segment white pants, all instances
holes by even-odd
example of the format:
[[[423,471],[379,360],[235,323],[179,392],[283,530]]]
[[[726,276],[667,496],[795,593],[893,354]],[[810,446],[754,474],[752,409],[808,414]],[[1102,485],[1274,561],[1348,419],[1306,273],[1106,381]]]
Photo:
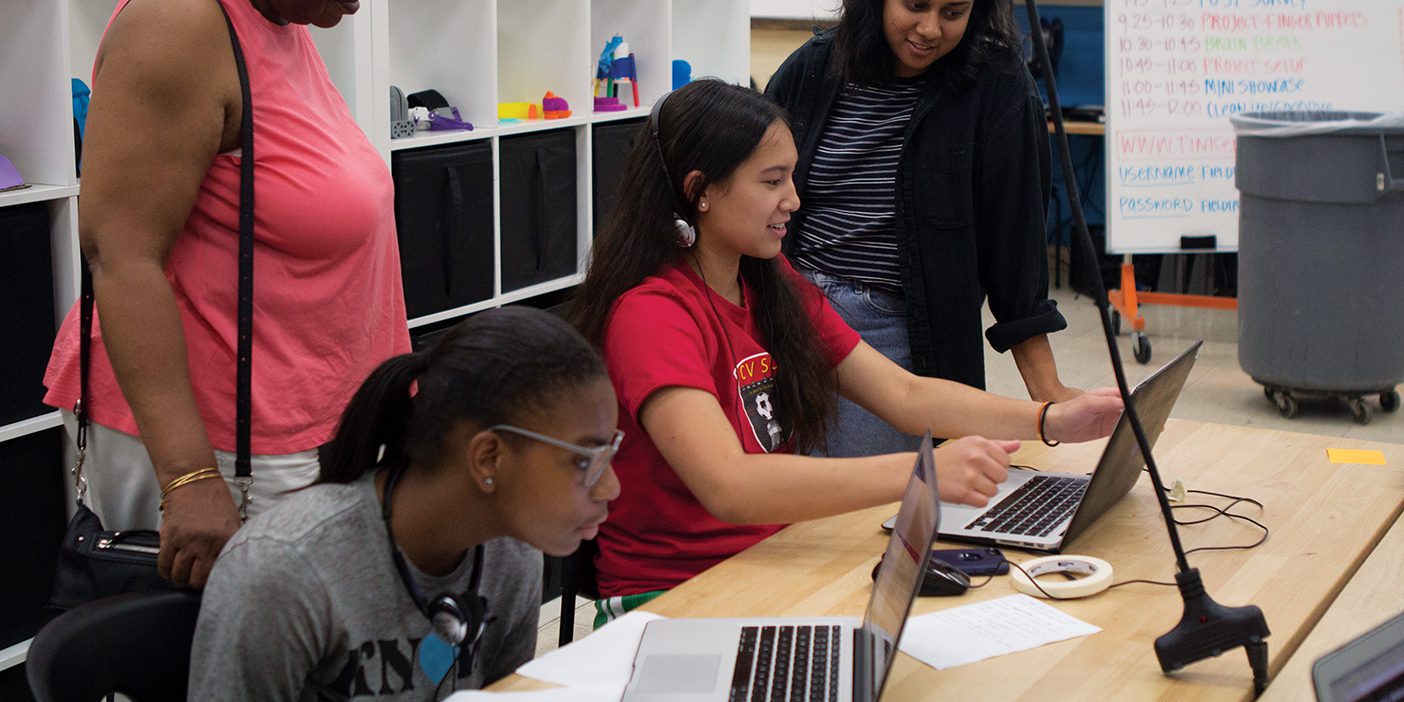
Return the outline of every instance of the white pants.
[[[149,457],[141,438],[90,422],[87,437],[87,452],[83,471],[88,483],[87,503],[108,530],[137,529],[159,529],[161,514],[159,510],[160,489]],[[285,455],[251,455],[252,482],[248,512],[250,519],[272,507],[290,492],[311,484],[319,475],[318,451],[314,449]],[[235,472],[235,453],[216,451],[216,460],[237,506],[241,493],[233,480]],[[63,420],[70,439],[76,435],[77,423],[72,412],[63,411]]]

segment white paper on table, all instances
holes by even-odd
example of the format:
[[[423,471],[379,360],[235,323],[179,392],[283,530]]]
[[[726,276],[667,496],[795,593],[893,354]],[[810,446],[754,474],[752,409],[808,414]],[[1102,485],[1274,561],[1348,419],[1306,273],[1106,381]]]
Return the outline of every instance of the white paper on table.
[[[908,620],[899,646],[901,651],[939,670],[1098,632],[1099,628],[1066,614],[1051,606],[1026,595],[1018,594],[917,616]]]
[[[597,630],[591,634],[519,667],[516,672],[523,676],[572,688],[611,695],[616,700],[622,697],[633,671],[633,664],[645,624],[662,616],[642,611],[633,611]]]
[[[617,702],[619,696],[593,691],[589,691],[572,688],[553,688],[545,690],[496,692],[475,690],[459,691],[445,698],[445,702]]]

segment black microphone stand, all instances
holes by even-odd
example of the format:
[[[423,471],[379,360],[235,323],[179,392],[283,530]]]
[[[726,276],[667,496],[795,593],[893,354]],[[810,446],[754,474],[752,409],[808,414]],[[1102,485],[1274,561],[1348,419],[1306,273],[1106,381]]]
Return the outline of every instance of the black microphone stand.
[[[1073,244],[1080,252],[1093,286],[1118,388],[1125,404],[1125,410],[1147,467],[1177,561],[1176,581],[1184,601],[1184,612],[1180,622],[1172,630],[1156,639],[1155,650],[1164,674],[1168,674],[1194,662],[1240,646],[1245,648],[1252,672],[1255,695],[1260,694],[1268,684],[1267,645],[1265,639],[1270,633],[1264,616],[1257,606],[1226,607],[1214,601],[1206,592],[1198,570],[1190,566],[1180,540],[1165,488],[1137,413],[1131,400],[1111,321],[1110,305],[1105,286],[1095,262],[1097,258],[1082,208],[1050,58],[1043,36],[1035,0],[1025,0],[1032,42],[1040,62],[1060,155],[1061,168],[1077,236]]]

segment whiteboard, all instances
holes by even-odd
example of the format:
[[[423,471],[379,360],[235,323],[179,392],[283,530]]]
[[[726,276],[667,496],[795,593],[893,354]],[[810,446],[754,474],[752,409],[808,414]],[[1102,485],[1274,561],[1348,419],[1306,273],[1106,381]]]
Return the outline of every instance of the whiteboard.
[[[1404,0],[1105,0],[1107,132],[1107,250],[1113,253],[1178,252],[1182,235],[1216,235],[1218,251],[1237,250],[1238,195],[1234,185],[1235,141],[1229,115],[1250,111],[1321,110],[1404,111]]]
[[[750,0],[751,17],[809,20],[836,18],[842,0]]]

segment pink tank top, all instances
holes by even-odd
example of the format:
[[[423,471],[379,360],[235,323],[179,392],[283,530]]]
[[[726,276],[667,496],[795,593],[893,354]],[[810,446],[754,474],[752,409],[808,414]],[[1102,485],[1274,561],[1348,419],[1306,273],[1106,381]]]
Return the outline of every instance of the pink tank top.
[[[248,66],[254,113],[256,207],[252,413],[252,451],[256,454],[286,454],[315,448],[329,439],[351,394],[382,360],[410,350],[393,213],[393,187],[387,165],[355,123],[304,26],[277,26],[257,12],[248,0],[223,0],[238,34]],[[214,448],[234,450],[236,311],[239,179],[239,154],[217,155],[165,266],[181,314],[196,403]],[[79,394],[79,312],[76,304],[61,325],[45,377],[47,405],[71,410]],[[90,382],[90,416],[95,423],[137,435],[132,410],[122,396],[95,323]],[[113,17],[128,3],[122,0]]]

